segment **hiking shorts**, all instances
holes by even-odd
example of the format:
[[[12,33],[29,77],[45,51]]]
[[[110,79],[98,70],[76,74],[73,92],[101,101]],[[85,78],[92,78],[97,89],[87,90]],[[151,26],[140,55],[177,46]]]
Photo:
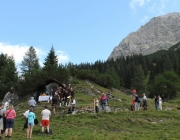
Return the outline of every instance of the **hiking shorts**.
[[[14,126],[14,119],[7,119],[6,122],[6,128],[13,128]]]
[[[49,126],[49,120],[42,120],[41,123],[42,126]]]
[[[34,122],[28,122],[28,128],[30,126],[34,126]]]

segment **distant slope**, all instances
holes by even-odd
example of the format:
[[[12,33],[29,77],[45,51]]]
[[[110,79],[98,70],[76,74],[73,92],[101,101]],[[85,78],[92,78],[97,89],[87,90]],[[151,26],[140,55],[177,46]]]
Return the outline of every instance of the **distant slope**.
[[[162,16],[152,18],[151,20],[135,32],[130,33],[129,35],[122,40],[118,46],[114,48],[108,59],[109,59],[113,58],[114,60],[119,57],[122,56],[127,56],[135,54],[139,54],[146,55],[151,54],[158,51],[159,50],[166,50],[168,49],[175,44],[179,42],[180,42],[180,13],[169,13],[169,14]]]

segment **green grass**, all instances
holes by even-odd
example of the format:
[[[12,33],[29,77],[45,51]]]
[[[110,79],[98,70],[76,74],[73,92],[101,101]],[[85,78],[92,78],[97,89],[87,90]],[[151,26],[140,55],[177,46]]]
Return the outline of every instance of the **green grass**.
[[[180,99],[174,99],[169,103],[165,102],[163,105],[164,110],[160,111],[156,111],[154,105],[154,99],[148,100],[148,110],[144,111],[131,111],[126,109],[130,109],[131,101],[132,97],[124,94],[117,90],[113,90],[112,93],[116,98],[115,100],[109,99],[108,105],[112,108],[119,108],[123,110],[108,112],[101,112],[96,115],[92,113],[82,113],[73,115],[69,115],[61,113],[67,111],[67,107],[63,107],[57,110],[58,114],[51,117],[51,122],[50,126],[53,132],[53,134],[49,136],[47,135],[41,135],[41,128],[38,124],[34,127],[32,139],[35,140],[73,140],[176,140],[180,139],[179,127],[180,125],[179,119],[180,117],[180,113],[176,106]],[[100,93],[96,93],[93,88],[92,90],[84,81],[78,81],[78,84],[72,86],[76,86],[75,91],[75,96],[78,102],[77,109],[81,109],[84,106],[92,105],[95,97],[100,97]],[[17,140],[21,140],[26,138],[26,130],[22,131],[24,120],[22,115],[27,109],[27,101],[25,101],[15,107],[17,113],[17,117],[15,120],[15,126],[13,130],[13,139]],[[35,110],[35,114],[36,114],[39,122],[41,118],[40,113],[46,103],[51,110],[50,104],[43,102],[39,103]],[[82,92],[77,92],[82,88],[88,88],[94,92],[95,96],[90,95]],[[108,89],[102,88],[97,85],[93,84],[94,88],[97,88],[99,91],[104,92],[108,91]],[[171,111],[167,109],[171,107]],[[122,99],[120,101],[116,99]]]

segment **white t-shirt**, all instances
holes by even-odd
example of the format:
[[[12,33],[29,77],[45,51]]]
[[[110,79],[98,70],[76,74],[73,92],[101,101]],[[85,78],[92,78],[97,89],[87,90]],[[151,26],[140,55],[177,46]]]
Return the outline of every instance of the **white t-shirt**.
[[[159,104],[162,104],[162,100],[163,99],[159,98]]]
[[[147,98],[145,94],[143,97],[143,100],[147,100]]]
[[[99,100],[97,100],[99,99],[95,100],[95,106],[98,106],[99,108]]]
[[[29,110],[27,110],[24,114],[25,117],[28,118]]]
[[[5,102],[4,106],[4,110],[6,110],[8,108],[9,104],[9,102]]]
[[[49,120],[51,113],[48,109],[44,109],[41,113],[42,116],[42,120]]]
[[[0,115],[3,116],[5,112],[6,111],[2,108],[0,108]],[[3,118],[0,118],[1,123],[3,120]]]
[[[76,100],[74,98],[71,104],[73,105],[76,105]]]

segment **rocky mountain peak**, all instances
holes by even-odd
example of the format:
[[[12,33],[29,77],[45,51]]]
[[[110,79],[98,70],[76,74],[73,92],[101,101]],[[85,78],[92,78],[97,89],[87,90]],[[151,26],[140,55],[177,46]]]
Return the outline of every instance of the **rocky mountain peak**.
[[[152,18],[152,19],[143,26],[142,26],[135,32],[130,33],[128,36],[123,39],[117,47],[115,47],[108,59],[109,59],[113,58],[114,60],[119,57],[124,56],[129,56],[134,54],[138,54],[147,55],[155,52],[159,50],[166,50],[168,49],[175,44],[179,42],[180,42],[180,13],[170,13],[165,15]]]

